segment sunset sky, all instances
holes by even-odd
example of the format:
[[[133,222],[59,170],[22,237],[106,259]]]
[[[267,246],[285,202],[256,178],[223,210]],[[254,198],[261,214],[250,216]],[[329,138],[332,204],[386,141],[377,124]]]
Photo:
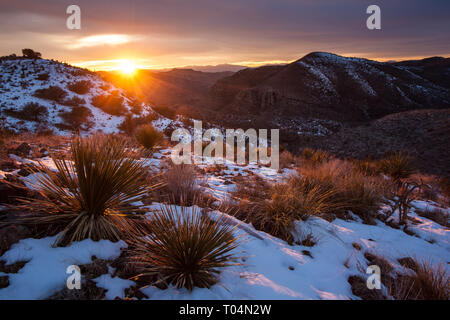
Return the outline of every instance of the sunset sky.
[[[450,57],[450,0],[375,1],[353,0],[332,1],[328,0],[194,0],[133,0],[125,1],[103,0],[54,0],[0,0],[0,55],[19,54],[22,48],[31,48],[42,53],[43,57],[56,59],[96,70],[116,69],[125,60],[132,60],[139,68],[165,68],[195,65],[213,65],[227,63],[254,66],[269,63],[277,63],[295,60],[312,51],[326,51],[349,56],[357,56],[382,60],[397,60],[439,55]],[[367,30],[366,25],[366,9],[371,3],[381,6],[382,30]],[[72,3],[81,7],[81,30],[70,30],[66,28],[66,7]]]

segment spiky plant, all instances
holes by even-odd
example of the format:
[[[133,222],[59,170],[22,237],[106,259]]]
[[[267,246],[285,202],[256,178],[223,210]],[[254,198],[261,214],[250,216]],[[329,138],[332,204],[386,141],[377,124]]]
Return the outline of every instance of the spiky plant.
[[[220,269],[228,266],[239,265],[236,261],[238,258],[233,251],[237,248],[240,242],[240,237],[234,237],[231,226],[224,223],[222,219],[212,220],[202,214],[195,209],[191,211],[185,207],[180,207],[165,205],[158,210],[153,212],[148,224],[149,235],[136,240],[135,247],[131,260],[141,272],[136,278],[149,278],[156,279],[153,284],[161,283],[174,285],[178,288],[186,288],[190,291],[195,287],[208,288],[217,282],[217,275]]]
[[[125,146],[125,141],[102,135],[96,135],[87,138],[75,137],[71,143],[71,160],[52,158],[56,168],[56,173],[40,163],[38,170],[37,181],[33,184],[42,196],[42,199],[24,200],[24,206],[34,212],[34,215],[23,219],[23,223],[42,224],[49,224],[62,231],[57,240],[56,244],[65,245],[88,238],[95,240],[104,239],[116,241],[125,237],[135,226],[128,214],[135,208],[132,203],[142,200],[146,195],[148,191],[157,185],[149,186],[144,178],[147,170],[139,161],[129,158]]]
[[[412,160],[409,156],[400,151],[397,152],[390,155],[384,159],[380,160],[380,167],[381,171],[392,178],[396,182],[400,181],[401,179],[405,179],[409,177],[414,171]]]
[[[155,146],[162,141],[163,137],[162,133],[156,129],[150,124],[146,124],[139,127],[136,131],[136,136],[135,134],[136,139],[138,142],[140,144],[145,148],[150,151],[152,151]]]

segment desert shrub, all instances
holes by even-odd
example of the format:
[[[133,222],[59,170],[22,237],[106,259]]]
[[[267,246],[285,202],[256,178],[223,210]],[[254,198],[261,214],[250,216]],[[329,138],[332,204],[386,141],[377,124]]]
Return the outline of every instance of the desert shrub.
[[[113,92],[115,93],[99,95],[92,98],[91,100],[91,104],[109,114],[118,116],[122,115],[126,112],[126,108],[123,104],[123,99],[118,92]]]
[[[350,163],[334,160],[320,165],[303,167],[299,170],[299,174],[291,176],[287,181],[277,184],[265,183],[261,184],[256,181],[241,182],[237,181],[237,188],[233,195],[242,201],[234,208],[230,208],[230,212],[241,219],[250,221],[257,229],[262,230],[287,241],[289,244],[293,241],[294,224],[295,220],[305,220],[309,217],[319,215],[330,220],[341,213],[344,218],[347,212],[351,211],[362,218],[367,223],[373,223],[373,219],[379,208],[383,198],[382,186],[378,180],[365,177],[355,170]]]
[[[45,121],[48,116],[48,112],[47,107],[41,105],[37,103],[31,102],[29,102],[19,110],[10,109],[6,110],[5,109],[5,113],[9,115],[18,119],[37,122],[40,121]]]
[[[185,288],[190,291],[195,287],[208,288],[218,282],[216,276],[222,268],[238,264],[237,259],[233,251],[239,246],[239,239],[233,236],[232,227],[224,223],[221,218],[213,221],[196,210],[190,212],[184,206],[179,209],[173,206],[162,206],[160,210],[153,212],[148,223],[149,234],[136,241],[132,261],[137,267],[140,272],[139,278],[149,277],[155,279],[154,284],[174,285],[178,288]]]
[[[432,261],[412,259],[412,266],[413,272],[399,275],[395,281],[390,287],[390,293],[395,299],[402,300],[450,300],[450,276],[446,268],[443,263],[437,264],[433,264]]]
[[[148,150],[153,150],[153,149],[157,144],[161,142],[163,138],[163,134],[152,126],[151,124],[147,124],[141,126],[137,128],[135,137],[139,144],[141,145]]]
[[[436,222],[437,223],[445,227],[450,228],[449,217],[450,219],[450,214],[449,214],[445,211],[441,209],[433,207],[434,208],[428,208],[428,207],[425,209],[417,209],[416,208],[415,213],[421,216]]]
[[[43,81],[47,81],[49,78],[49,74],[47,73],[43,73],[39,74],[36,78],[38,80]]]
[[[320,150],[314,150],[310,148],[305,148],[302,150],[301,157],[308,162],[313,165],[318,165],[323,163],[324,162],[331,160],[332,156],[328,152]]]
[[[335,160],[313,167],[304,167],[300,170],[300,178],[296,179],[301,181],[307,190],[316,186],[323,192],[332,192],[333,196],[329,198],[329,213],[344,211],[350,211],[359,216],[367,223],[372,222],[372,216],[378,211],[384,194],[383,191],[384,186],[380,179],[365,177],[348,162]]]
[[[83,106],[72,108],[70,112],[63,112],[59,114],[61,118],[65,121],[65,124],[67,124],[71,130],[87,129],[93,124],[88,120],[92,115],[92,111],[88,108]]]
[[[39,89],[38,89],[34,92],[34,96],[43,99],[54,101],[58,103],[62,103],[67,95],[67,92],[61,88],[57,86],[48,86],[50,87]]]
[[[289,168],[291,165],[296,163],[296,157],[292,155],[293,154],[286,150],[285,150],[281,152],[279,156],[279,168],[281,169],[285,168]]]
[[[73,96],[73,97],[69,99],[66,99],[61,103],[67,106],[76,107],[82,106],[85,104],[85,100],[76,96]]]
[[[379,170],[376,164],[372,161],[365,159],[367,160],[356,160],[352,161],[355,168],[358,172],[365,176],[375,176],[379,174]]]
[[[131,98],[129,103],[130,109],[131,112],[136,115],[140,115],[142,113],[143,109],[143,103],[137,99],[135,98]]]
[[[399,180],[408,178],[412,174],[414,173],[414,168],[412,160],[409,156],[405,154],[400,151],[389,155],[384,159],[380,160],[379,165],[381,172],[391,177],[395,181],[399,181]]]
[[[78,81],[68,84],[67,87],[69,90],[78,94],[82,94],[83,95],[89,93],[90,89],[92,85],[90,81],[88,80],[80,80],[82,81]]]
[[[196,172],[192,165],[182,164],[177,165],[172,163],[167,170],[163,173],[163,179],[169,193],[169,200],[175,203],[189,205],[193,204],[197,197],[199,197],[199,185]]]
[[[22,51],[23,57],[31,59],[40,59],[41,57],[41,53],[35,51],[31,49],[22,49]]]
[[[23,218],[22,222],[36,225],[47,224],[54,230],[62,230],[55,243],[59,245],[65,245],[88,238],[95,240],[106,239],[114,241],[128,237],[137,228],[128,214],[135,209],[133,203],[144,199],[151,186],[147,184],[145,178],[146,169],[142,163],[128,157],[124,142],[118,139],[111,139],[107,136],[95,135],[87,138],[74,138],[71,143],[71,161],[51,156],[56,167],[56,173],[40,163],[39,170],[41,174],[33,184],[41,195],[43,199],[24,200],[24,204],[19,207],[20,211],[26,209],[34,212],[34,216]]]
[[[152,106],[153,110],[166,117],[170,119],[174,119],[176,115],[176,110],[173,109],[167,106]]]

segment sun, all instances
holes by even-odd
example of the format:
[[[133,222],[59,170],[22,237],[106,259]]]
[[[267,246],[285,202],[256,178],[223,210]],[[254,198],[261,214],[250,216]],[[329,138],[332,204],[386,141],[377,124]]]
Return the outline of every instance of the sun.
[[[124,60],[120,63],[119,68],[120,72],[124,73],[123,74],[131,76],[132,75],[136,72],[136,64],[132,61],[128,60]]]

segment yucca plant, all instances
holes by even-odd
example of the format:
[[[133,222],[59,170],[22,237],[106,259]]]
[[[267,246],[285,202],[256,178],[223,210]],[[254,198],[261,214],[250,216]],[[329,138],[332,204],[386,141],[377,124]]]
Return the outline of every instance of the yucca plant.
[[[392,178],[396,182],[400,181],[401,179],[405,179],[409,177],[414,171],[412,160],[409,156],[400,151],[394,153],[383,159],[379,163],[381,171]]]
[[[163,137],[162,133],[156,129],[150,124],[146,124],[141,126],[137,128],[135,137],[139,144],[140,144],[146,149],[150,151],[152,151],[155,146],[162,141]]]
[[[101,135],[97,135],[87,138],[75,137],[71,143],[71,160],[52,158],[56,167],[56,173],[40,163],[38,168],[39,174],[34,185],[41,195],[43,199],[23,200],[22,209],[27,208],[34,212],[33,216],[24,218],[22,223],[43,224],[49,224],[62,231],[57,240],[56,245],[65,245],[88,238],[95,240],[106,239],[116,241],[127,236],[127,232],[133,230],[136,226],[128,214],[135,209],[134,202],[142,200],[150,189],[157,187],[157,185],[149,186],[145,180],[146,170],[142,163],[136,160],[129,158],[126,150],[125,141]]]
[[[187,208],[168,205],[163,205],[149,219],[148,226],[149,234],[136,240],[131,260],[140,272],[136,279],[148,278],[157,279],[152,284],[160,284],[173,285],[179,288],[187,288],[190,292],[195,287],[208,288],[217,282],[217,275],[220,269],[229,266],[238,265],[235,250],[240,243],[240,238],[233,235],[233,227],[224,223],[222,219],[212,220],[195,209],[191,210]]]

